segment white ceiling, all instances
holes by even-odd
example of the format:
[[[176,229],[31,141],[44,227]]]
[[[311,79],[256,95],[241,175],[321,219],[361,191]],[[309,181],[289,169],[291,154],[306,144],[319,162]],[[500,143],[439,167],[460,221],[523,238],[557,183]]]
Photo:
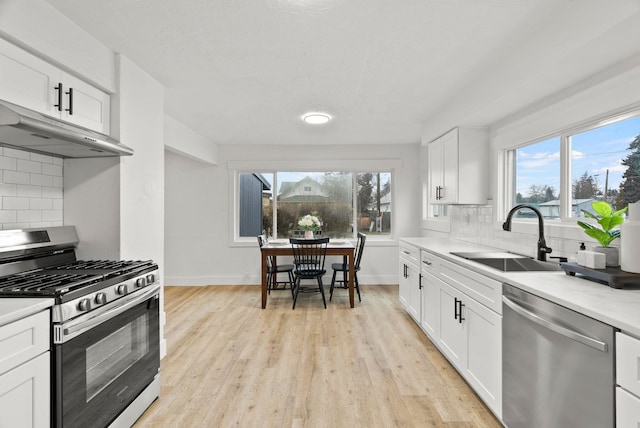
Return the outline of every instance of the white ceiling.
[[[219,144],[338,144],[419,143],[423,131],[428,139],[459,125],[490,125],[553,96],[570,92],[584,83],[606,78],[605,70],[626,67],[630,58],[640,55],[640,0],[184,0],[46,0],[108,47],[127,56],[165,86],[165,113]],[[308,110],[324,110],[335,117],[327,126],[303,125],[300,115]]]

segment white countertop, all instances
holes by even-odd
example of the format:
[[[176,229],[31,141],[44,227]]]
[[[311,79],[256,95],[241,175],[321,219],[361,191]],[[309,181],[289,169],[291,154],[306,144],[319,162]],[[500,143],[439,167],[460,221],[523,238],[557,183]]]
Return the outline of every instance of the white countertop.
[[[55,300],[51,298],[12,298],[0,298],[0,326],[13,322],[31,315],[53,306]]]
[[[503,251],[504,250],[452,239],[422,238],[400,238],[401,242],[410,243],[445,259],[502,282],[508,283],[516,287],[564,306],[618,328],[623,331],[640,338],[640,286],[627,286],[623,289],[615,289],[603,284],[581,278],[568,275],[563,271],[523,272],[503,272],[450,254],[450,252]]]

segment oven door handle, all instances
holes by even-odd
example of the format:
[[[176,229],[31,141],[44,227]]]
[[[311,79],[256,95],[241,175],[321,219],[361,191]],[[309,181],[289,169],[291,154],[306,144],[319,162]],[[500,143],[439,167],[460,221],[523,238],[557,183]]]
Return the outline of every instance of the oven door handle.
[[[157,284],[147,288],[142,292],[134,293],[131,297],[126,296],[116,301],[117,305],[113,306],[103,306],[98,308],[91,312],[92,317],[85,320],[73,320],[70,325],[62,325],[64,336],[60,343],[61,343],[81,334],[90,329],[124,312],[158,294],[161,285]]]

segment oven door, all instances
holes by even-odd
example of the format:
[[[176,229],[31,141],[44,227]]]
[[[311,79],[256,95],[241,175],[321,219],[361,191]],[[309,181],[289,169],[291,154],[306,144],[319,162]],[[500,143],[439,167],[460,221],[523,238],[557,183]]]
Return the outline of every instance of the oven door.
[[[147,288],[133,296],[128,297],[127,302],[120,302],[83,324],[65,325],[61,329],[70,336],[63,343],[54,345],[54,382],[53,407],[56,427],[104,427],[116,418],[152,381],[158,373],[160,364],[159,351],[159,286]]]

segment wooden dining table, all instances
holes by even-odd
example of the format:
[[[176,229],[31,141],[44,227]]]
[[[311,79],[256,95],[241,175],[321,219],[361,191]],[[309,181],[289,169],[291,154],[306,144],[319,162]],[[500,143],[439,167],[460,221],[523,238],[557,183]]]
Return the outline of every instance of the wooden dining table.
[[[350,307],[354,309],[354,259],[355,245],[353,242],[345,240],[337,240],[328,242],[326,256],[343,256],[343,263],[347,263],[349,267],[348,276],[348,286]],[[271,256],[293,256],[291,244],[286,240],[279,241],[275,240],[267,243],[261,247],[261,261],[262,277],[261,281],[262,301],[262,309],[266,308],[267,298],[267,258]]]

